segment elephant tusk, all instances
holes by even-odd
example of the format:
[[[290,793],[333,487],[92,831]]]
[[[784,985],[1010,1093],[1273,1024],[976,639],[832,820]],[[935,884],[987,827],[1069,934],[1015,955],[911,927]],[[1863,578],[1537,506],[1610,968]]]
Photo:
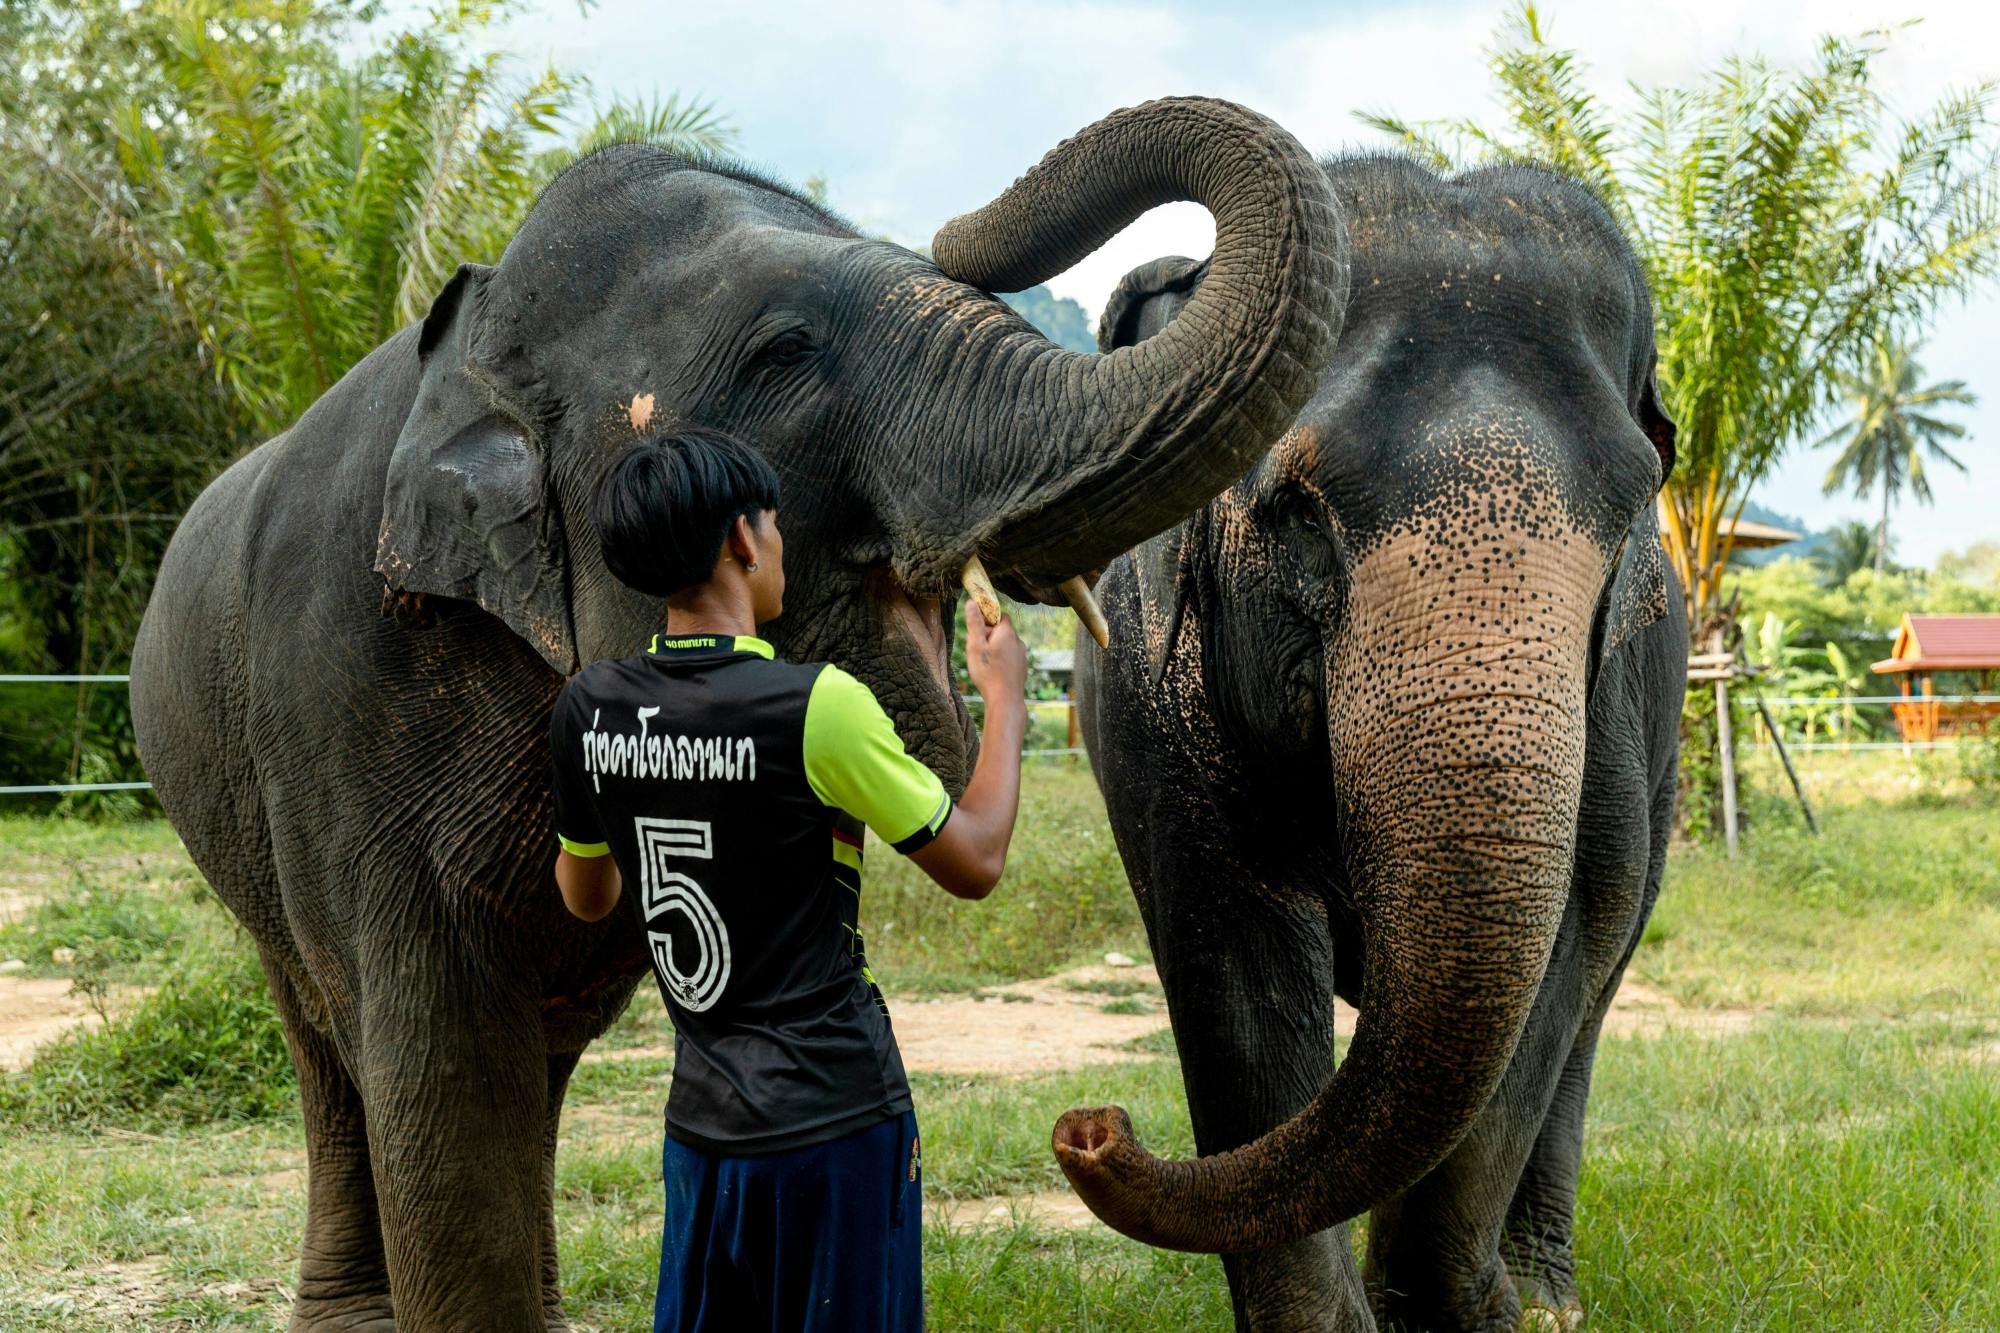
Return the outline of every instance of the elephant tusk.
[[[967,560],[961,577],[964,588],[972,600],[978,606],[988,626],[998,626],[1003,614],[998,596],[979,556],[975,553]]]
[[[1101,649],[1108,649],[1109,643],[1108,625],[1101,609],[1084,578],[1080,575],[1063,581],[1060,589],[1071,607]]]
[[[1085,579],[1079,575],[1063,581],[1060,589],[1069,605],[1101,648],[1109,648],[1109,634],[1107,622]],[[975,553],[966,561],[961,578],[967,594],[978,607],[989,625],[997,625],[1003,614],[998,595],[979,556]]]

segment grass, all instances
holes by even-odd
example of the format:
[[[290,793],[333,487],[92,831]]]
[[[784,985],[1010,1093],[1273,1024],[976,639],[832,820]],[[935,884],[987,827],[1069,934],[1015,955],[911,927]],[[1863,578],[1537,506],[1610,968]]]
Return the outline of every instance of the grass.
[[[1105,819],[1102,802],[1087,766],[1075,760],[1055,760],[1032,765],[1024,775],[1020,814],[1003,887],[986,901],[967,904],[941,893],[910,863],[869,837],[863,923],[871,965],[891,994],[908,995],[967,990],[1050,974],[1115,950],[1148,957],[1144,931]]]
[[[1823,835],[1810,835],[1794,808],[1769,797],[1784,781],[1765,773],[1741,859],[1731,862],[1718,847],[1679,849],[1670,861],[1666,886],[1633,965],[1634,974],[1693,1005],[1766,1007],[1800,1016],[1908,1016],[1938,1012],[1994,1013],[2000,1006],[2000,794],[1975,792],[1933,769],[1912,768],[1900,755],[1817,755],[1806,771],[1809,792],[1815,793]]]
[[[1691,1007],[1754,1006],[1769,1011],[1744,1034],[1607,1040],[1599,1057],[1576,1226],[1583,1295],[1597,1329],[2000,1329],[2000,804],[1945,767],[1915,768],[1888,756],[1817,756],[1809,774],[1826,834],[1814,840],[1782,804],[1760,795],[1739,861],[1707,848],[1675,849],[1668,888],[1633,970]],[[281,1328],[303,1212],[302,1149],[283,1061],[245,942],[183,861],[165,826],[0,820],[0,893],[25,885],[49,900],[0,932],[0,950],[51,976],[95,967],[115,984],[162,988],[103,1034],[52,1047],[29,1073],[0,1080],[0,1323],[7,1330]],[[894,1004],[917,993],[996,986],[1120,950],[1142,956],[1144,941],[1086,772],[1055,764],[1032,769],[1008,885],[989,902],[963,905],[918,883],[897,857],[870,850],[869,950]],[[658,1117],[672,1046],[660,1004],[644,991],[573,1080],[558,1163],[558,1220],[565,1292],[579,1327],[621,1331],[647,1325],[659,1227]],[[1014,1225],[954,1231],[936,1213],[925,1244],[931,1325],[944,1329],[1228,1329],[1228,1298],[1217,1259],[1157,1252],[1105,1233]],[[1066,1107],[1118,1101],[1156,1152],[1188,1153],[1192,1141],[1170,1032],[1133,1041],[1129,1062],[1024,1078],[916,1076],[932,1201],[1060,1189],[1047,1134]],[[1160,1004],[1156,986],[1117,976],[1077,986],[1103,1007]]]

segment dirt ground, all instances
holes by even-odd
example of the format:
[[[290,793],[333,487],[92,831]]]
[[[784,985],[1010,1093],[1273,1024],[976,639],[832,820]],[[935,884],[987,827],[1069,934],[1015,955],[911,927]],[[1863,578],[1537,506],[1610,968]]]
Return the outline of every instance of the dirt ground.
[[[1155,969],[1144,965],[1117,967],[1100,965],[960,996],[894,1003],[894,1024],[906,1067],[913,1071],[976,1075],[1022,1076],[1135,1058],[1127,1043],[1167,1027],[1168,1020]],[[0,1070],[24,1068],[35,1047],[76,1026],[94,1026],[103,1021],[68,980],[0,975]],[[1739,1033],[1756,1021],[1755,1011],[1688,1009],[1653,987],[1627,979],[1613,1003],[1606,1030],[1611,1037],[1656,1036],[1670,1028],[1713,1036]],[[585,1060],[619,1060],[667,1055],[665,1047],[644,1046],[592,1051]],[[1335,1027],[1341,1037],[1352,1035],[1356,1011],[1336,1000]],[[133,1002],[142,991],[116,996],[113,1009]]]
[[[103,1022],[84,996],[76,992],[67,978],[31,978],[15,975],[0,975],[0,1070],[15,1071],[26,1066],[35,1048],[74,1027],[93,1027]]]
[[[1151,966],[1093,967],[983,991],[974,996],[892,1003],[893,1022],[906,1067],[913,1071],[1018,1076],[1136,1058],[1125,1044],[1169,1026],[1156,972]],[[1707,1036],[1730,1035],[1747,1029],[1758,1017],[1756,1011],[1689,1009],[1657,989],[1628,978],[1615,999],[1606,1023],[1606,1036],[1657,1036],[1670,1028]],[[1336,1000],[1335,1027],[1342,1039],[1353,1035],[1356,1010]],[[1145,1013],[1104,1012],[1119,990],[1132,990],[1127,1005],[1145,1005]]]
[[[894,1003],[894,1024],[906,1066],[914,1071],[1018,1078],[1093,1064],[1148,1058],[1130,1051],[1128,1043],[1168,1027],[1167,1014],[1156,971],[1145,964],[1097,965],[965,995]],[[68,980],[0,975],[0,1068],[20,1068],[37,1045],[71,1027],[101,1022]],[[1725,1037],[1744,1030],[1757,1020],[1755,1011],[1688,1009],[1655,988],[1628,979],[1607,1018],[1607,1035],[1617,1038],[1656,1036],[1670,1029]],[[1102,1225],[1066,1190],[1021,1195],[938,1199],[932,1203],[938,1215],[953,1227],[1011,1226],[1024,1220],[1046,1230],[1085,1229]],[[144,1260],[103,1270],[76,1296],[78,1307],[113,1315],[155,1286]],[[634,1131],[628,1117],[602,1114],[600,1108],[574,1104],[565,1109],[566,1134],[623,1136]],[[597,1048],[584,1056],[589,1062],[666,1056],[667,1047]],[[287,1165],[259,1179],[272,1192],[303,1189],[303,1170]],[[1343,1038],[1352,1034],[1356,1013],[1337,1001],[1334,1025]]]

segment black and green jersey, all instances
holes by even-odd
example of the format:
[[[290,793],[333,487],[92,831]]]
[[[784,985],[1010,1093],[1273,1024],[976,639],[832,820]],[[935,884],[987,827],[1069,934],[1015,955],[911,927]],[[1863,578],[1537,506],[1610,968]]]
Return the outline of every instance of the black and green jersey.
[[[952,811],[939,779],[909,755],[871,691],[837,666],[775,662],[770,646],[752,637],[655,637],[644,655],[591,664],[566,685],[551,717],[558,837],[573,855],[614,855],[622,877],[624,911],[641,932],[676,1029],[676,1061],[666,1112],[667,1132],[697,1150],[730,1154],[786,1151],[835,1138],[911,1108],[908,1085],[883,1002],[867,966],[858,921],[863,825],[901,852],[913,852],[935,837]]]

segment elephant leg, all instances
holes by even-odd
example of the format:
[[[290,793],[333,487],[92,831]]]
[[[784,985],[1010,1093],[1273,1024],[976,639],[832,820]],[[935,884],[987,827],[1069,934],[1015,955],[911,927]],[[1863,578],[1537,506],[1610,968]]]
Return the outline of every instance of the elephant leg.
[[[1499,1249],[1502,1227],[1526,1165],[1535,1148],[1574,1043],[1580,1010],[1574,931],[1564,931],[1507,1073],[1468,1134],[1442,1163],[1403,1194],[1378,1206],[1371,1214],[1365,1279],[1377,1313],[1387,1327],[1417,1333],[1515,1333],[1522,1325],[1521,1304]]]
[[[1332,951],[1324,906],[1317,898],[1275,893],[1244,876],[1217,869],[1218,859],[1166,866],[1146,894],[1149,933],[1167,996],[1197,1145],[1204,1155],[1239,1147],[1293,1116],[1317,1093],[1332,1071]],[[1289,1244],[1223,1258],[1239,1330],[1353,1331],[1374,1329],[1346,1224]]]
[[[298,1078],[307,1146],[307,1220],[290,1326],[294,1333],[388,1333],[395,1328],[361,1096],[333,1040],[310,1023],[287,969],[266,954],[263,964],[291,1051]]]
[[[404,1333],[545,1333],[549,1317],[544,1294],[549,1175],[547,1170],[549,1065],[538,1005],[524,977],[509,976],[474,955],[475,945],[456,936],[440,938],[406,917],[366,934],[361,962],[364,1038],[361,1084],[366,1102],[368,1134],[398,1328]]]
[[[581,1056],[581,1051],[552,1053],[547,1058],[547,1085],[541,1192],[541,1269],[542,1295],[547,1327],[552,1332],[569,1328],[560,1297],[558,1253],[553,1204],[557,1144],[561,1111],[567,1084]]]
[[[1573,1246],[1573,1215],[1582,1154],[1585,1114],[1602,1015],[1601,1009],[1579,1036],[1566,1062],[1549,1110],[1510,1203],[1504,1227],[1503,1252],[1530,1327],[1564,1333],[1581,1327],[1585,1316],[1577,1290]]]

